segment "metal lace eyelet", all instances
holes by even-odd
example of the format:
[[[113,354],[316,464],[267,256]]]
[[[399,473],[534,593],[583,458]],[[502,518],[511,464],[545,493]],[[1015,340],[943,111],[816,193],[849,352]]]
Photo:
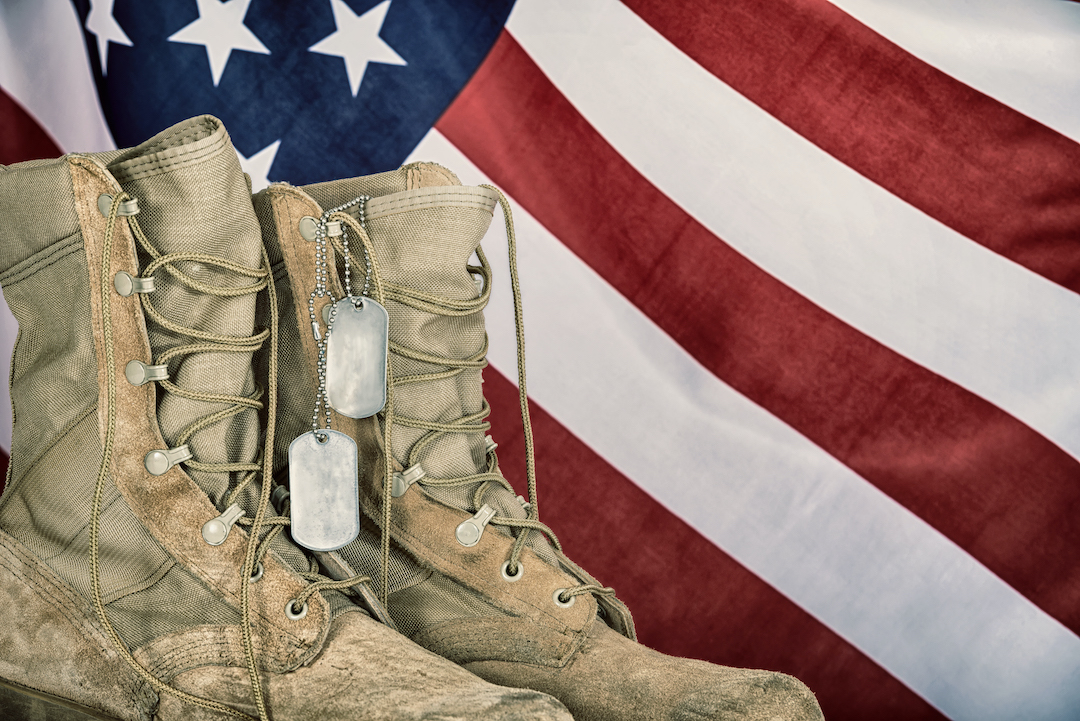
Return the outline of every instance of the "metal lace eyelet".
[[[298,612],[294,609],[295,599],[293,599],[288,601],[285,607],[285,615],[291,620],[300,620],[307,616],[308,609],[308,603],[305,601]]]
[[[250,583],[254,584],[258,582],[263,577],[264,573],[264,566],[262,562],[258,562],[254,572],[250,578]]]
[[[576,597],[571,595],[568,601],[562,601],[561,596],[568,590],[565,588],[560,588],[555,591],[552,596],[553,601],[559,608],[569,608],[575,604]]]
[[[501,567],[501,572],[502,578],[508,582],[517,582],[523,577],[524,571],[524,565],[520,561],[517,565],[517,571],[514,575],[509,573],[509,561],[505,561]]]
[[[284,486],[279,485],[274,490],[271,496],[271,502],[279,514],[284,514],[283,510],[291,495],[290,491]]]

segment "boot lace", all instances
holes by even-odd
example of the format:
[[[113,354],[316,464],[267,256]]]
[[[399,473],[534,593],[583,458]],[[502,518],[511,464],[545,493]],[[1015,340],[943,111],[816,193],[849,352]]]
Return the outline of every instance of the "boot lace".
[[[492,425],[486,419],[491,410],[485,398],[480,411],[446,422],[436,422],[396,415],[393,406],[393,389],[398,386],[421,383],[454,377],[469,369],[487,368],[488,343],[486,333],[484,343],[476,353],[465,358],[450,358],[407,347],[392,341],[389,345],[390,352],[400,357],[447,368],[447,370],[396,377],[387,369],[387,404],[383,413],[384,479],[382,502],[380,586],[383,604],[387,603],[390,512],[393,457],[391,450],[391,431],[393,425],[428,431],[414,443],[407,457],[406,468],[416,464],[425,448],[447,434],[486,433]],[[522,554],[531,533],[538,532],[544,535],[555,549],[562,551],[561,544],[552,530],[539,519],[534,447],[527,393],[522,302],[517,266],[517,247],[511,208],[505,196],[495,186],[483,185],[497,194],[506,226],[515,318],[519,403],[524,432],[528,497],[524,505],[527,518],[517,518],[495,513],[487,523],[509,528],[514,538],[505,568],[510,577],[518,574]],[[380,303],[392,300],[417,310],[447,317],[460,317],[482,312],[490,298],[492,273],[482,248],[475,249],[480,266],[467,265],[468,272],[482,277],[483,286],[478,298],[464,300],[451,300],[382,280],[375,252],[366,230],[350,215],[339,211],[332,218],[347,224],[362,242],[372,267],[375,298]],[[432,487],[451,487],[479,484],[471,496],[472,512],[478,510],[493,483],[514,494],[513,486],[501,475],[495,449],[491,443],[487,451],[486,468],[483,472],[462,476],[437,478],[425,475],[416,483]],[[615,590],[591,582],[556,591],[555,598],[565,605],[580,595],[615,596]],[[335,248],[342,253],[352,252],[335,240]]]
[[[191,338],[192,342],[165,350],[154,359],[156,364],[167,364],[174,358],[197,353],[216,352],[253,353],[269,340],[269,386],[266,392],[257,386],[250,396],[208,393],[181,387],[167,379],[155,380],[164,390],[188,399],[225,404],[229,407],[195,420],[179,432],[178,445],[183,445],[198,431],[249,409],[268,409],[268,424],[262,452],[254,462],[208,463],[189,458],[181,463],[198,471],[245,473],[223,503],[228,508],[260,475],[264,480],[254,518],[240,517],[235,523],[248,527],[248,540],[241,580],[241,626],[246,663],[255,704],[261,721],[269,720],[252,637],[250,587],[273,540],[290,523],[287,504],[280,516],[268,516],[273,483],[272,466],[277,398],[278,309],[270,263],[264,248],[262,267],[254,270],[222,258],[200,253],[160,253],[149,241],[134,215],[125,217],[139,246],[153,259],[141,272],[149,277],[160,268],[193,291],[220,297],[234,297],[268,290],[271,326],[250,336],[235,337],[198,330],[171,321],[154,308],[147,294],[140,295],[145,314],[154,322],[176,334]],[[160,693],[169,693],[188,703],[246,720],[249,716],[217,701],[196,696],[170,686],[142,666],[132,655],[108,618],[101,591],[99,541],[102,497],[114,448],[116,417],[116,374],[107,372],[107,422],[103,453],[93,500],[89,544],[93,606],[115,649],[135,673]],[[122,191],[114,196],[107,219],[102,251],[101,290],[104,353],[106,369],[115,367],[111,317],[111,248],[120,207],[130,196]],[[355,594],[354,585],[371,580],[363,575],[336,581],[319,574],[317,561],[309,556],[310,570],[298,574],[310,583],[289,605],[286,611],[301,616],[311,595],[328,588]],[[182,271],[176,264],[187,260],[222,269],[255,281],[239,287],[206,286]]]

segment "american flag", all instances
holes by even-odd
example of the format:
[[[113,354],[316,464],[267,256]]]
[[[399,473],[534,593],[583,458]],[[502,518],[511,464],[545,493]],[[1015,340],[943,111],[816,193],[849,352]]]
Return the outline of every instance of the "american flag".
[[[542,514],[576,560],[617,591],[633,610],[642,642],[668,653],[792,673],[811,685],[829,719],[1080,719],[1080,3],[1058,0],[490,0],[73,0],[3,0],[0,4],[0,163],[136,144],[176,121],[208,111],[224,120],[256,189],[275,179],[298,184],[382,171],[412,160],[435,160],[455,170],[466,183],[494,182],[516,207]],[[515,381],[513,317],[505,271],[486,311],[491,344],[485,387],[504,470],[516,484],[524,477]],[[497,270],[507,261],[499,222],[484,245]],[[9,348],[18,329],[5,309],[0,336]]]

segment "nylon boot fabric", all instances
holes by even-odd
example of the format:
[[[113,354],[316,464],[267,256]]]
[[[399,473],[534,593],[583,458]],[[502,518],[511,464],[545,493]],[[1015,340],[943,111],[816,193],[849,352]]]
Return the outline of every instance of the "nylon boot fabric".
[[[310,560],[270,521],[252,541],[240,522],[218,546],[204,540],[203,527],[233,501],[244,507],[249,519],[269,497],[257,474],[264,436],[258,413],[272,401],[272,386],[257,389],[251,371],[251,352],[269,336],[254,327],[256,296],[266,296],[269,272],[245,180],[225,128],[213,117],[186,120],[134,149],[0,167],[0,285],[20,327],[10,374],[14,424],[8,483],[0,502],[0,597],[8,604],[9,621],[0,631],[0,684],[5,698],[19,698],[16,718],[77,718],[76,710],[115,719],[246,718],[253,714],[286,719],[567,719],[566,711],[549,696],[492,685],[417,646],[364,613],[336,589],[346,586],[312,573]],[[134,383],[128,373],[130,361],[167,366],[169,381]],[[185,442],[193,456],[165,470],[146,461],[148,455]],[[243,579],[258,558],[258,575]],[[245,593],[250,624],[242,624]]]
[[[283,256],[305,243],[297,228],[302,217],[320,218],[324,210],[350,204],[329,219],[353,219],[350,247],[354,288],[358,268],[364,268],[360,240],[370,244],[381,283],[382,300],[390,315],[392,406],[377,418],[356,420],[333,414],[334,428],[354,435],[360,447],[361,504],[367,531],[338,553],[354,569],[378,578],[381,562],[379,530],[387,530],[391,543],[386,573],[388,610],[400,629],[422,645],[499,684],[543,690],[564,702],[578,721],[609,719],[695,719],[798,720],[823,718],[812,692],[796,679],[779,673],[731,668],[667,656],[636,644],[629,610],[547,539],[522,500],[487,475],[499,473],[496,452],[488,445],[480,374],[486,345],[482,313],[490,278],[481,249],[478,266],[471,259],[486,231],[499,197],[495,190],[462,187],[450,170],[421,162],[388,173],[297,188],[276,184],[256,196],[255,205],[268,244],[280,245]],[[286,413],[297,417],[298,431],[309,418],[315,395],[313,368],[297,361],[313,354],[306,310],[306,289],[292,288],[294,316],[296,349],[282,347],[281,378],[298,400]],[[419,465],[425,475],[389,501],[389,517],[384,519],[384,426],[390,414],[391,467],[400,476]],[[456,538],[457,527],[486,505],[505,521],[488,524],[475,545],[465,546]],[[524,532],[529,538],[515,550],[515,538]],[[519,569],[507,566],[513,553],[519,556]],[[358,196],[371,196],[371,201],[352,203]],[[337,245],[339,270],[344,247]]]

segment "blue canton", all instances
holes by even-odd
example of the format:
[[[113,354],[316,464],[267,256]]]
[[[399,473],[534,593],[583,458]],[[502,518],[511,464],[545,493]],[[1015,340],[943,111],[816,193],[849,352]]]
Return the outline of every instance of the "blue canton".
[[[384,171],[399,166],[462,89],[497,40],[514,0],[162,0],[72,0],[83,23],[88,52],[105,116],[118,147],[135,145],[168,126],[193,115],[209,113],[223,119],[240,154],[254,164],[260,163],[267,179],[301,184]],[[93,8],[95,20],[86,24]]]

